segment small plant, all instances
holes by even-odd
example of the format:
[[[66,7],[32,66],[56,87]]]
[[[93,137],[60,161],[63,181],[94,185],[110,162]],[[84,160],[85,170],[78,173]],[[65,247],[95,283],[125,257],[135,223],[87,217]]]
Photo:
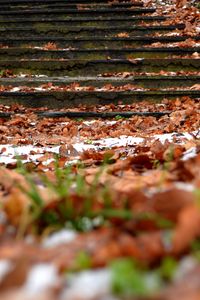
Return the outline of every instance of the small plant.
[[[36,222],[41,215],[44,208],[44,202],[38,190],[37,186],[34,182],[32,178],[29,174],[26,174],[26,180],[29,186],[29,188],[28,189],[23,187],[22,185],[18,185],[19,189],[25,194],[27,195],[30,200],[30,205],[26,207],[25,208],[22,214],[21,218],[21,222],[20,222],[17,234],[17,238],[21,238],[25,233],[30,226]]]
[[[170,164],[173,160],[174,158],[174,149],[173,145],[170,145],[170,146],[167,152],[164,164],[163,165],[164,170],[169,170]]]
[[[111,271],[112,287],[113,293],[119,296],[126,297],[142,297],[149,296],[153,294],[158,291],[161,286],[162,282],[160,276],[155,272],[151,271],[147,272],[139,267],[136,262],[130,259],[120,259],[113,262],[110,267]]]
[[[196,202],[199,208],[200,208],[200,188],[196,188],[194,191],[194,194],[196,198]]]
[[[87,142],[85,143],[89,144],[93,144],[93,141],[90,139],[89,139],[85,141]]]
[[[22,223],[23,233],[31,224],[39,234],[48,228],[55,228],[69,227],[79,231],[88,231],[103,224],[111,224],[117,220],[124,221],[133,219],[137,222],[144,220],[151,220],[158,228],[165,229],[171,229],[175,225],[170,221],[162,217],[155,213],[145,212],[136,214],[130,209],[126,199],[121,199],[120,206],[115,204],[115,195],[111,193],[110,186],[100,184],[100,177],[102,176],[107,164],[112,163],[112,157],[113,153],[109,152],[104,156],[102,164],[94,176],[93,180],[89,185],[86,181],[84,174],[84,170],[80,164],[79,168],[70,165],[61,169],[59,166],[59,157],[55,157],[55,169],[53,178],[49,179],[45,174],[37,175],[30,174],[25,168],[21,161],[18,159],[18,171],[25,176],[29,188],[19,187],[27,195],[30,200],[30,205],[29,205]],[[46,193],[52,195],[47,202],[42,199],[41,190],[37,184],[38,180],[46,190]]]
[[[193,256],[199,261],[200,261],[200,240],[198,239],[197,239],[193,241],[191,245],[191,248]]]
[[[81,118],[76,118],[75,121],[80,122],[81,122],[85,119]]]
[[[115,118],[116,120],[120,120],[124,118],[120,115],[116,115]]]
[[[161,277],[166,280],[169,281],[173,279],[175,272],[177,268],[178,263],[177,262],[173,257],[168,256],[163,259],[159,268],[158,271]]]
[[[6,78],[11,77],[15,76],[14,75],[13,71],[8,69],[4,70],[0,70],[0,77]]]
[[[163,229],[172,229],[174,227],[174,223],[172,221],[165,218],[156,213],[152,212],[142,212],[138,214],[133,217],[137,220],[149,220],[153,221],[158,228]]]
[[[128,258],[114,260],[110,265],[111,275],[112,289],[114,294],[127,298],[136,299],[133,297],[147,297],[152,296],[160,290],[168,281],[172,281],[174,277],[177,268],[178,262],[172,257],[167,257],[163,258],[159,267],[151,270],[148,270],[132,259]]]
[[[160,161],[157,159],[155,159],[152,161],[153,165],[153,169],[158,169],[161,165]]]
[[[93,180],[90,184],[87,183],[83,174],[82,166],[77,167],[69,166],[63,169],[59,168],[59,157],[55,158],[55,162],[54,179],[49,179],[45,174],[37,175],[30,174],[25,168],[21,161],[18,159],[18,172],[24,175],[29,186],[28,190],[22,187],[19,188],[30,198],[30,204],[26,213],[26,217],[22,218],[22,221],[23,233],[31,224],[39,234],[48,228],[58,228],[67,227],[72,228],[78,231],[88,231],[95,227],[101,226],[105,222],[109,222],[113,219],[129,220],[133,217],[133,213],[126,207],[125,203],[120,207],[115,207],[110,190],[107,186],[101,186],[99,183],[99,179],[103,172],[105,167],[110,161],[113,155],[109,154],[104,157],[102,166],[100,167]],[[52,192],[52,200],[45,202],[41,196],[40,190],[37,184],[38,180],[50,195]]]
[[[80,251],[77,255],[75,259],[75,264],[74,262],[75,266],[75,270],[83,270],[90,269],[92,265],[91,259],[88,253],[84,251]]]

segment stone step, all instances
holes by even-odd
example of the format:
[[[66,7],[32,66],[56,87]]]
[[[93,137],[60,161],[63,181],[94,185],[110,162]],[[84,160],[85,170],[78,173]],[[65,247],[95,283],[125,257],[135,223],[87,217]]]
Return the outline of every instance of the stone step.
[[[0,37],[0,44],[15,47],[34,47],[32,46],[42,47],[48,43],[52,43],[58,47],[66,49],[71,48],[93,49],[94,48],[102,49],[110,47],[111,44],[113,48],[121,48],[119,47],[127,48],[140,47],[144,45],[150,45],[157,42],[164,43],[171,43],[173,48],[173,43],[184,41],[190,38],[192,36],[182,36],[139,36],[120,38],[122,37],[97,37],[93,38],[81,37],[74,37],[73,39],[60,37],[47,36],[43,37],[31,37],[33,36],[25,37],[13,37],[8,38]],[[198,46],[200,39],[200,35],[194,36],[191,38],[196,41]]]
[[[72,0],[68,1],[64,0],[0,0],[0,5],[6,5],[25,4],[30,4],[35,5],[40,3],[43,4],[56,4],[60,3],[65,4],[67,3],[72,4],[97,4],[102,5],[107,4],[113,2],[109,0],[100,0],[102,1],[94,0],[95,1],[89,0]],[[133,5],[139,1],[135,0],[137,1],[133,1],[125,0],[127,1],[122,0],[118,0],[119,3],[129,2]],[[139,3],[141,3],[140,0]]]
[[[147,91],[135,91],[137,90],[129,91],[84,91],[60,91],[18,92],[0,92],[0,103],[3,104],[10,105],[16,103],[26,106],[37,107],[42,107],[46,106],[49,108],[57,108],[72,107],[80,105],[104,105],[112,103],[117,104],[122,101],[124,104],[142,101],[159,102],[164,98],[173,99],[183,96],[188,96],[194,98],[200,97],[200,90],[186,90],[169,90]]]
[[[141,2],[120,1],[111,5],[108,0],[99,1],[79,0],[0,0],[1,9],[0,14],[0,63],[0,103],[8,104],[17,103],[34,107],[48,106],[50,108],[58,108],[71,107],[83,104],[106,104],[122,102],[127,103],[144,100],[158,102],[165,98],[172,99],[183,96],[199,98],[200,94],[198,87],[200,76],[200,60],[191,54],[200,52],[200,36],[174,36],[176,29],[183,29],[185,24],[176,24],[172,26],[168,26],[161,24],[169,17],[156,15],[156,9],[143,6]],[[194,39],[196,43],[195,47],[182,47],[176,43],[186,41],[190,38]],[[3,78],[13,72],[14,76],[10,78]],[[22,73],[29,74],[24,79]]]
[[[86,59],[90,60],[99,59],[126,59],[149,58],[169,58],[175,56],[179,56],[180,58],[184,55],[191,55],[196,52],[200,52],[200,46],[198,47],[183,48],[177,47],[172,47],[150,48],[152,47],[144,48],[129,48],[107,49],[72,49],[52,50],[33,48],[0,48],[0,60],[30,60],[39,59],[43,60],[60,59]]]
[[[93,1],[81,0],[77,1],[71,0],[68,2],[64,0],[51,0],[45,1],[41,0],[25,1],[27,0],[17,1],[11,1],[1,0],[0,2],[1,10],[12,10],[20,8],[18,7],[27,8],[39,8],[43,7],[48,8],[68,8],[73,9],[79,7],[79,8],[92,7],[99,7],[103,8],[110,7],[110,8],[125,7],[129,8],[132,7],[142,7],[144,6],[143,2],[139,1],[117,1],[119,2],[111,1]]]
[[[200,59],[192,59],[186,58],[182,59],[175,58],[171,59],[142,59],[134,60],[121,59],[99,60],[79,60],[71,59],[67,60],[63,59],[59,60],[17,60],[0,60],[0,69],[2,70],[9,69],[14,71],[12,72],[19,74],[20,72],[30,74],[42,74],[50,76],[85,76],[85,74],[92,76],[96,76],[103,73],[108,72],[112,73],[115,72],[160,72],[160,70],[168,71],[173,72],[185,71],[195,72],[199,72],[200,64]]]
[[[59,26],[48,26],[22,27],[18,27],[12,28],[8,27],[0,27],[0,37],[4,37],[8,38],[13,37],[28,37],[32,36],[37,37],[45,37],[50,36],[68,38],[74,38],[74,36],[79,37],[95,37],[99,36],[108,37],[114,37],[119,34],[127,34],[128,36],[141,35],[149,35],[157,33],[161,34],[163,33],[165,34],[170,33],[174,30],[179,29],[185,29],[185,24],[169,25],[155,25],[143,26],[133,25],[128,27],[123,25],[119,26],[109,26],[111,27],[103,26],[96,27],[92,26],[77,26],[73,27]]]
[[[25,9],[31,9],[36,7],[37,5],[37,8],[53,9],[57,8],[62,9],[66,8],[75,9],[79,9],[98,8],[105,8],[103,9],[110,8],[124,8],[139,7],[143,7],[143,3],[141,2],[132,2],[134,3],[129,2],[125,2],[117,3],[118,2],[108,3],[68,3],[64,2],[52,3],[48,3],[41,1],[38,0],[33,3],[22,2],[9,4],[5,3],[1,4],[1,9],[2,11],[6,10],[10,11],[12,10]]]
[[[140,15],[136,16],[128,16],[124,17],[118,16],[112,17],[114,16],[106,17],[108,16],[98,17],[92,17],[94,16],[86,17],[80,17],[58,18],[52,18],[48,17],[43,19],[39,17],[36,18],[28,17],[19,18],[19,17],[2,20],[0,17],[0,28],[8,27],[13,28],[17,26],[21,26],[23,27],[30,26],[34,28],[42,28],[54,25],[55,26],[63,26],[67,27],[78,26],[113,26],[130,26],[142,23],[143,22],[147,22],[150,24],[156,22],[161,22],[166,20],[166,17],[162,16],[143,16]]]
[[[159,89],[175,87],[181,88],[186,87],[191,87],[200,82],[200,71],[198,75],[158,75],[132,75],[124,74],[125,78],[124,79],[123,75],[115,78],[113,73],[113,76],[109,77],[48,77],[44,76],[40,77],[24,77],[4,78],[0,78],[0,85],[2,86],[19,87],[24,86],[33,87],[37,87],[42,85],[46,85],[51,83],[55,86],[61,87],[77,83],[81,86],[85,86],[102,87],[106,85],[119,86],[131,84],[139,87],[146,88],[154,88]]]
[[[8,21],[9,20],[16,20],[20,18],[21,17],[23,22],[23,17],[31,17],[36,20],[39,18],[45,18],[43,19],[50,18],[54,18],[59,19],[73,17],[78,17],[82,16],[87,18],[88,17],[99,17],[108,16],[106,17],[113,16],[111,17],[118,16],[128,16],[139,15],[153,13],[157,10],[154,8],[145,8],[139,7],[141,8],[132,8],[134,9],[123,8],[93,9],[86,10],[68,9],[40,9],[20,10],[0,11],[0,19]]]
[[[154,12],[157,10],[153,7],[151,7],[147,8],[139,5],[140,6],[124,5],[122,4],[118,5],[110,5],[106,4],[102,6],[102,5],[87,5],[77,4],[65,5],[61,4],[57,6],[57,5],[40,6],[35,4],[31,6],[21,5],[23,6],[3,6],[0,12],[0,14],[7,15],[13,15],[15,11],[21,15],[23,11],[26,14],[56,14],[66,14],[64,13],[75,14],[79,13],[81,14],[86,12],[91,13],[93,13],[91,12],[103,14],[109,12],[111,13],[116,11],[130,14],[130,12],[137,13],[149,13]]]
[[[129,118],[134,116],[138,116],[149,117],[149,116],[157,118],[157,119],[162,117],[166,115],[170,115],[171,111],[165,111],[161,112],[157,111],[151,112],[146,112],[132,111],[134,110],[128,111],[119,111],[105,112],[83,111],[71,111],[67,110],[63,111],[55,111],[47,110],[43,111],[40,109],[39,111],[35,110],[32,112],[41,118],[63,118],[65,117],[73,119],[85,119],[92,118],[99,119],[97,118],[106,119],[119,117],[125,118]],[[3,119],[11,118],[16,113],[6,112],[0,112],[0,118],[5,118]],[[24,111],[20,111],[17,115],[24,115]]]

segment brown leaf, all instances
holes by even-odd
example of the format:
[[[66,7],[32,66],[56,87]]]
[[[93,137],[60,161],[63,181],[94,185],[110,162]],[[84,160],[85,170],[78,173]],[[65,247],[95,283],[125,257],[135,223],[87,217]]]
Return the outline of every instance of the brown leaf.
[[[180,253],[186,250],[190,245],[193,240],[200,236],[200,209],[196,204],[192,203],[193,204],[188,205],[184,208],[183,208],[178,217],[178,223],[175,230],[173,237],[173,253]]]
[[[194,85],[189,89],[192,90],[200,90],[200,84],[196,84]]]

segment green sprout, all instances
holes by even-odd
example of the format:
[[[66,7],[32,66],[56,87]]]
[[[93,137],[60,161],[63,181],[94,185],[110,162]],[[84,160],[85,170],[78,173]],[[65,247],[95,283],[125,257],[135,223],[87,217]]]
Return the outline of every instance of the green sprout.
[[[162,283],[161,279],[157,273],[152,271],[151,272],[147,272],[139,267],[136,262],[131,259],[119,259],[112,262],[110,267],[111,271],[112,289],[113,293],[119,296],[126,297],[143,297],[152,295],[158,291]]]

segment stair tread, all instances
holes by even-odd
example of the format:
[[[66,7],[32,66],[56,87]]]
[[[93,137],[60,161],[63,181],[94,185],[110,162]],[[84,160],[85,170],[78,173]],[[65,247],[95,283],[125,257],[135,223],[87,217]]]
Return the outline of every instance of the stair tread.
[[[26,37],[10,37],[6,38],[0,37],[0,42],[2,41],[11,40],[16,41],[14,40],[27,41],[37,40],[40,41],[45,41],[43,42],[50,40],[53,42],[60,41],[94,41],[92,42],[99,41],[149,41],[151,42],[156,41],[183,41],[187,39],[191,39],[191,36],[187,35],[182,35],[184,36],[141,36],[121,37],[104,37],[106,36],[91,38],[93,37],[74,37],[74,39],[71,39],[63,37],[52,37],[54,36],[47,37],[49,36],[41,37],[40,36],[34,37],[36,36],[30,37],[32,36]],[[192,37],[193,40],[200,41],[200,35],[197,35]]]
[[[112,26],[108,28],[107,26],[98,26],[100,27],[92,26],[83,26],[85,27],[79,26],[73,26],[66,30],[72,31],[75,30],[109,30],[124,30],[128,31],[132,29],[143,30],[156,29],[154,30],[163,29],[182,29],[186,26],[182,23],[179,24],[171,25],[155,25],[145,26],[133,25],[128,27],[123,25],[121,26]],[[32,27],[23,27],[17,26],[14,28],[6,27],[0,28],[0,32],[2,31],[8,33],[6,32],[12,31],[10,32],[14,31],[14,32],[19,30],[22,31],[31,31],[35,28]],[[60,28],[61,27],[55,26],[48,26],[47,30],[59,30]],[[34,29],[38,30],[37,29],[37,28]]]
[[[154,9],[156,8],[135,8],[135,7],[132,9],[118,9],[114,8],[108,9],[89,9],[85,10],[71,9],[61,9],[47,10],[43,9],[21,10],[16,10],[0,11],[0,16],[3,15],[11,15],[16,14],[20,15],[31,14],[67,14],[69,13],[88,14],[96,12],[99,13],[112,13],[114,12],[127,13],[129,14],[137,12],[140,13],[148,12],[148,13],[157,11]]]
[[[101,48],[81,49],[79,48],[75,49],[71,48],[61,49],[45,49],[41,47],[35,47],[31,48],[27,47],[20,47],[0,48],[0,54],[9,52],[13,53],[17,52],[19,55],[20,51],[21,53],[25,52],[25,53],[29,52],[33,52],[33,53],[37,52],[56,53],[77,52],[84,52],[82,53],[91,52],[142,52],[180,52],[184,53],[191,52],[200,52],[200,46],[188,47],[181,48],[177,46],[173,46],[175,47],[145,47],[125,48]]]
[[[59,22],[69,22],[76,21],[74,22],[87,21],[96,21],[100,22],[109,21],[126,21],[141,20],[139,21],[146,20],[166,20],[167,17],[163,16],[151,16],[139,15],[137,16],[127,16],[125,17],[121,16],[119,17],[115,16],[107,17],[105,16],[100,18],[96,17],[76,17],[64,19],[46,18],[44,19],[38,18],[38,20],[33,18],[13,18],[13,16],[11,20],[1,20],[0,18],[0,22],[4,23],[23,22],[30,22],[30,23],[34,22],[38,22],[38,21],[42,23],[51,22],[53,23],[54,21]]]
[[[171,79],[180,80],[199,79],[200,77],[200,73],[199,71],[199,75],[150,75],[152,76],[146,75],[138,75],[130,76],[126,78],[120,77],[99,77],[95,76],[87,77],[86,76],[82,77],[81,76],[77,77],[63,77],[65,76],[57,77],[53,77],[45,76],[29,78],[28,76],[26,77],[16,77],[0,78],[0,82],[9,82],[10,84],[23,81],[23,82],[27,81],[28,82],[46,82],[44,83],[53,82],[73,82],[71,83],[77,82],[92,81],[90,80],[97,81],[106,81],[113,82],[117,81],[121,82],[135,80],[167,80]]]

